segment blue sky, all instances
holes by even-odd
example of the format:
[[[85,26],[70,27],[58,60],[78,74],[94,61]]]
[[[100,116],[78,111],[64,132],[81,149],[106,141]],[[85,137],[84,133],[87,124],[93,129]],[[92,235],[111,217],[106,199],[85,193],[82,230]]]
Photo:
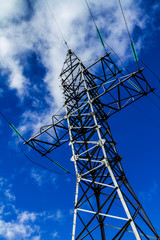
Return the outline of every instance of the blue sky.
[[[17,0],[9,0],[1,3],[0,16],[0,109],[17,128],[26,139],[34,134],[62,105],[62,98],[59,86],[59,77],[67,51],[60,34],[45,1]],[[65,173],[50,163],[45,161],[36,153],[22,144],[23,149],[31,159],[58,173],[46,171],[30,162],[23,154],[17,142],[17,138],[3,118],[1,116],[0,121],[1,146],[0,152],[0,239],[30,239],[35,240],[62,239],[71,240],[75,185],[75,178]],[[159,164],[160,134],[160,109],[146,97],[110,118],[109,122],[112,131],[113,137],[117,143],[119,154],[123,156],[123,165],[127,176],[132,186],[147,212],[156,229],[160,229],[160,210],[159,203],[160,191]],[[70,48],[84,61],[101,56],[104,52],[98,38],[92,21],[84,1],[76,0],[48,0],[63,34]],[[160,45],[160,6],[159,1],[129,0],[122,0],[123,5],[130,32],[135,44],[139,58],[146,64],[160,77],[159,59]],[[121,58],[130,71],[136,71],[136,65],[133,58],[127,33],[117,0],[100,1],[88,0],[98,26],[105,40]],[[71,152],[67,144],[62,149],[58,149],[52,153],[52,158],[61,164],[71,172],[75,172],[71,161],[70,163]],[[160,83],[146,68],[144,73],[148,81],[158,95],[160,95]],[[160,99],[151,93],[149,98],[160,107]],[[112,54],[112,58],[117,61],[116,55]]]

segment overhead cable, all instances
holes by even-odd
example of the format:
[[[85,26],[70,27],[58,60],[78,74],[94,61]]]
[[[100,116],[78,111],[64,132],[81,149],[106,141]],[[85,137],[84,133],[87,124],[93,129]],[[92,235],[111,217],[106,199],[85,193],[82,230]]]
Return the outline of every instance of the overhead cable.
[[[105,43],[102,36],[100,31],[95,21],[94,17],[90,8],[87,0],[85,0],[87,6],[92,19],[94,24],[99,38],[102,45],[104,49],[105,53],[107,53],[105,46]]]
[[[52,9],[51,10],[51,6],[49,4],[48,0],[45,0],[47,6],[50,11],[51,14],[58,29],[62,39],[64,43],[68,50],[69,50],[69,48],[66,40],[65,39],[60,27],[56,19]]]
[[[20,143],[19,136],[17,135],[18,142],[19,148],[20,146],[21,151],[28,160],[34,164],[42,168],[43,169],[53,173],[55,173],[59,175],[64,175],[64,174],[50,169],[45,167],[45,166],[42,165],[32,160],[24,151]]]
[[[134,44],[132,40],[131,35],[129,31],[128,25],[126,20],[122,5],[120,0],[118,0],[122,13],[123,17],[126,27],[128,34],[131,44],[132,51],[134,58],[135,62],[136,61],[138,69],[139,69],[138,59],[153,75],[154,75],[159,82],[160,84],[160,80],[156,74],[146,65],[143,61],[138,58]],[[148,96],[148,98],[156,107],[160,109],[160,106],[151,99]],[[160,96],[154,92],[152,93],[157,96],[160,100]]]
[[[105,46],[105,44],[113,51],[122,64],[125,70],[129,73],[129,71],[128,71],[119,57],[111,47],[109,47],[109,46],[103,39],[99,29],[98,28],[98,27],[95,20],[92,12],[87,1],[88,0],[85,0],[87,6],[93,21],[99,37],[102,45],[103,46],[106,53],[107,53]],[[137,84],[135,84],[130,80],[127,81],[137,90],[140,91],[140,89],[135,85]],[[134,51],[135,53],[135,49],[134,47]],[[122,72],[121,74],[123,75]],[[139,70],[139,67],[138,68]]]
[[[147,97],[160,111],[160,106],[156,103],[150,98],[149,97],[148,95]]]
[[[118,0],[122,14],[126,27],[130,41],[132,51],[134,59],[137,65],[138,69],[139,69],[138,59],[139,61],[138,56],[139,55],[137,55],[134,43],[132,40],[131,35],[129,31],[129,29],[125,15],[123,9],[122,5],[120,0]]]
[[[160,84],[160,78],[146,65],[142,60],[138,58],[134,44],[134,42],[132,40],[131,35],[129,31],[128,25],[126,19],[123,9],[121,2],[121,0],[118,0],[122,13],[123,17],[126,27],[128,34],[131,44],[132,51],[134,56],[135,61],[138,63],[138,59],[152,74],[153,74],[159,82]]]
[[[160,83],[160,78],[155,74],[156,73],[152,71],[154,70],[152,70],[140,59],[139,59],[144,66],[155,76],[159,83]]]

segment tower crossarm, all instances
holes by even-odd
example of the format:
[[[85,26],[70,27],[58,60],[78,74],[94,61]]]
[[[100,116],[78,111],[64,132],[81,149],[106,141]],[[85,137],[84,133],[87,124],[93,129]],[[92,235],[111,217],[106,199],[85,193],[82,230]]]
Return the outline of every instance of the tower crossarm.
[[[153,91],[144,77],[143,78],[142,71],[144,69],[140,69],[137,71],[132,73],[127,75],[128,76],[123,76],[119,78],[116,78],[110,81],[108,81],[97,86],[92,87],[88,88],[88,92],[89,91],[91,96],[91,100],[93,103],[93,105],[97,105],[98,101],[96,100],[100,99],[101,100],[101,104],[105,109],[107,116],[108,117],[109,117],[119,111],[136,101],[142,97]]]
[[[59,147],[69,141],[68,128],[65,114],[58,114],[52,116],[51,120],[41,127],[39,131],[35,134],[27,141],[25,143],[34,149],[38,152],[43,156],[49,153],[55,149]]]
[[[82,99],[86,91],[89,91],[90,93],[91,100],[94,106],[100,105],[101,107],[105,108],[105,111],[107,118],[131,104],[149,93],[153,91],[153,90],[143,74],[143,68],[131,73],[124,75],[122,71],[117,68],[116,64],[112,60],[109,53],[95,61],[95,62],[88,66],[84,66],[84,65],[70,49],[67,56],[66,62],[71,63],[71,65],[65,64],[62,70],[60,77],[63,76],[62,83],[64,87],[63,92],[67,97],[65,100],[66,105],[69,101],[73,108],[73,97],[76,93],[76,98]],[[85,78],[87,86],[85,89],[83,86],[82,71]],[[82,70],[80,72],[80,64]],[[75,104],[76,107],[76,101]]]

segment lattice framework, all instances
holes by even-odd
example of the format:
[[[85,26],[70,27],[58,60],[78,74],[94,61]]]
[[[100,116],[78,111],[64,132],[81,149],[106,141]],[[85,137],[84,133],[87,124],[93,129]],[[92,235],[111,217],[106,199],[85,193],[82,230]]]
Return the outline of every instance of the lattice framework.
[[[151,239],[149,238],[160,239],[156,231],[151,223],[129,183],[125,175],[121,162],[122,157],[117,153],[116,144],[112,136],[108,122],[108,118],[122,109],[144,96],[153,91],[143,74],[142,69],[127,75],[123,75],[123,73],[112,60],[109,53],[102,57],[92,64],[86,67],[71,50],[69,50],[60,76],[62,89],[64,98],[65,113],[53,116],[51,123],[46,125],[41,128],[39,133],[30,138],[27,143],[37,151],[44,155],[49,153],[56,148],[69,141],[72,151],[72,157],[71,159],[74,163],[77,180],[76,188],[72,240],[89,239]],[[45,140],[41,139],[46,134]]]

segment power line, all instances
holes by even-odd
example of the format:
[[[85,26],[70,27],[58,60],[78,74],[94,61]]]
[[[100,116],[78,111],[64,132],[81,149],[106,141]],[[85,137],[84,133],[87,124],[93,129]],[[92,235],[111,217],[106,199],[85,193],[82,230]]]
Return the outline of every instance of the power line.
[[[100,31],[97,25],[91,10],[90,8],[87,0],[85,0],[85,2],[87,6],[92,19],[94,24],[99,38],[102,45],[104,49],[105,53],[107,53],[105,46],[105,44]]]
[[[111,50],[117,57],[127,72],[129,73],[125,66],[124,65],[122,61],[118,55],[113,49],[114,48],[111,48],[107,42],[103,39],[103,41],[106,45],[107,47],[111,49]],[[92,19],[95,26],[96,30],[99,30],[95,20],[92,12],[90,8],[87,0],[85,0],[87,6]],[[106,48],[105,51],[106,53]]]
[[[98,30],[99,34],[100,32],[97,25],[92,12],[90,7],[89,6],[88,2],[89,1],[85,0],[85,2],[87,6],[92,19],[95,26],[96,30]],[[127,72],[128,72],[128,71],[124,65],[122,61],[118,55],[113,49],[113,47],[112,49],[110,45],[109,47],[109,45],[103,38],[103,41],[108,48],[112,50],[110,51],[114,51],[113,52],[117,57]],[[128,28],[126,20],[125,21],[126,22],[127,30]],[[129,30],[128,30],[129,36],[130,36]],[[105,48],[104,45],[103,47]],[[106,53],[106,48],[105,51]],[[125,16],[124,18],[125,19]],[[102,36],[101,37],[102,39]]]
[[[160,84],[160,79],[158,77],[145,63],[137,57],[136,51],[134,45],[133,41],[132,40],[131,35],[129,31],[128,25],[126,19],[123,9],[122,5],[120,0],[118,0],[122,13],[126,27],[128,34],[131,44],[132,51],[137,64],[138,70],[139,68],[138,60],[140,60],[141,63],[154,75],[159,82]],[[151,99],[148,97],[148,98],[160,111],[160,106]],[[152,93],[155,95],[160,99],[160,96],[154,92]]]
[[[118,0],[121,10],[123,17],[126,27],[128,34],[129,37],[131,42],[132,42],[131,34],[130,34],[128,26],[125,15],[123,10],[122,5],[120,1],[121,0]]]
[[[129,74],[129,71],[128,70],[118,55],[113,49],[114,48],[111,48],[109,44],[105,41],[104,40],[105,43],[117,57],[128,74]],[[156,74],[143,62],[142,62],[143,61],[139,59],[145,67],[148,68],[149,71],[156,77],[160,84],[160,80]],[[159,108],[160,108],[160,106],[157,105],[159,104],[157,104],[152,100],[148,98],[151,102]],[[160,96],[156,93],[153,91],[153,93],[156,97],[160,99]]]
[[[148,96],[147,97],[160,111],[160,106],[156,103]]]
[[[104,41],[106,45],[106,47],[107,45],[109,49],[110,47],[110,49],[115,55],[119,60],[124,68],[129,75],[129,72],[125,65],[124,64],[119,56],[111,46],[105,41]]]
[[[160,128],[160,125],[152,118],[150,118],[152,117],[147,114],[146,115],[146,111],[145,113],[144,110],[138,106],[136,106],[136,110],[138,110],[141,115],[142,115],[153,123],[159,128]]]
[[[51,8],[51,7],[48,2],[48,0],[45,0],[45,2],[47,6],[50,11],[51,14],[58,29],[62,39],[64,43],[68,50],[69,50],[68,44],[67,43],[62,32],[60,27],[56,19],[52,9]]]
[[[99,29],[98,28],[97,24],[96,23],[92,12],[87,1],[88,0],[85,0],[87,6],[90,13],[91,17],[93,21],[98,34],[100,40],[102,45],[103,46],[106,53],[107,53],[105,46],[105,45],[109,47],[117,57],[123,66],[124,68],[127,72],[128,74],[129,72],[118,55],[119,54],[115,54],[117,53],[109,46],[107,42],[103,39]],[[136,51],[134,47],[132,40],[131,42],[131,46],[133,50],[132,49],[134,56],[134,57],[136,60],[136,62],[138,58],[136,56]],[[133,87],[132,81],[129,81],[129,82]],[[138,64],[137,62],[138,70],[139,68]],[[122,72],[121,74],[123,75]]]
[[[131,34],[130,34],[127,22],[123,9],[122,5],[120,0],[118,0],[122,13],[126,27],[128,34],[130,40],[133,53],[133,54],[136,58],[136,54],[133,41],[132,42]],[[136,60],[138,68],[139,68],[138,61],[139,60],[151,73],[155,76],[159,83],[160,83],[160,78],[156,75],[154,71],[149,68],[142,60],[137,57]],[[159,99],[160,97],[160,96],[157,95],[159,94],[154,93]]]
[[[160,99],[160,96],[154,92],[153,93],[156,97]]]
[[[129,75],[129,72],[125,65],[124,64],[121,59],[118,55],[109,44],[105,41],[104,40],[105,43],[116,56],[119,60],[124,68]],[[154,75],[159,82],[160,84],[160,78],[158,78],[158,76],[147,66],[144,62],[143,63],[141,59],[139,59],[144,66]],[[153,91],[153,93],[156,97],[160,99],[160,96],[156,93]],[[155,103],[154,102],[154,101],[149,99],[155,106],[156,104],[159,109],[160,107],[160,106],[159,106]]]
[[[132,40],[131,36],[127,22],[123,9],[122,5],[120,0],[118,0],[122,14],[126,27],[127,31],[130,41],[131,47],[135,62],[136,62],[138,69],[139,69],[138,59],[139,60],[138,58],[134,44],[134,42]]]
[[[1,112],[0,113],[5,120],[6,120],[9,125],[11,124],[5,115]]]
[[[154,71],[149,68],[141,59],[139,59],[144,66],[154,75],[159,82],[160,84],[160,78],[156,75]]]
[[[19,148],[20,146],[21,151],[28,160],[34,164],[42,168],[43,169],[53,173],[55,173],[59,175],[64,175],[64,174],[53,170],[49,169],[38,163],[32,160],[24,151],[20,143],[19,136],[17,135],[18,142]]]
[[[138,65],[138,60],[140,60],[140,61],[156,78],[159,82],[160,84],[160,79],[142,60],[137,57],[136,58],[136,54],[134,44],[131,37],[131,34],[130,34],[127,22],[123,9],[122,5],[120,0],[118,0],[119,2],[119,3],[122,13],[126,27],[128,34],[130,40],[133,53],[134,56],[137,63]],[[129,72],[125,66],[121,59],[118,55],[108,43],[103,39],[103,41],[105,44],[117,57],[126,71],[129,73]],[[97,30],[98,30],[100,34],[100,32],[97,25],[92,12],[87,0],[85,0],[87,6],[89,11],[94,24],[96,29]],[[159,95],[153,92],[159,99],[160,97],[160,96],[157,96]],[[102,35],[101,37],[100,41],[102,39]],[[139,69],[139,64],[138,67]],[[105,50],[106,52],[106,49]]]
[[[142,64],[153,74],[160,84],[160,79],[152,69],[151,71],[151,67],[150,69],[147,64],[146,64],[140,59],[139,59]],[[153,93],[156,97],[160,99],[160,96],[158,94],[153,91]]]
[[[96,23],[94,17],[90,8],[87,0],[85,0],[87,6],[90,13],[92,19],[96,28],[98,28]]]

